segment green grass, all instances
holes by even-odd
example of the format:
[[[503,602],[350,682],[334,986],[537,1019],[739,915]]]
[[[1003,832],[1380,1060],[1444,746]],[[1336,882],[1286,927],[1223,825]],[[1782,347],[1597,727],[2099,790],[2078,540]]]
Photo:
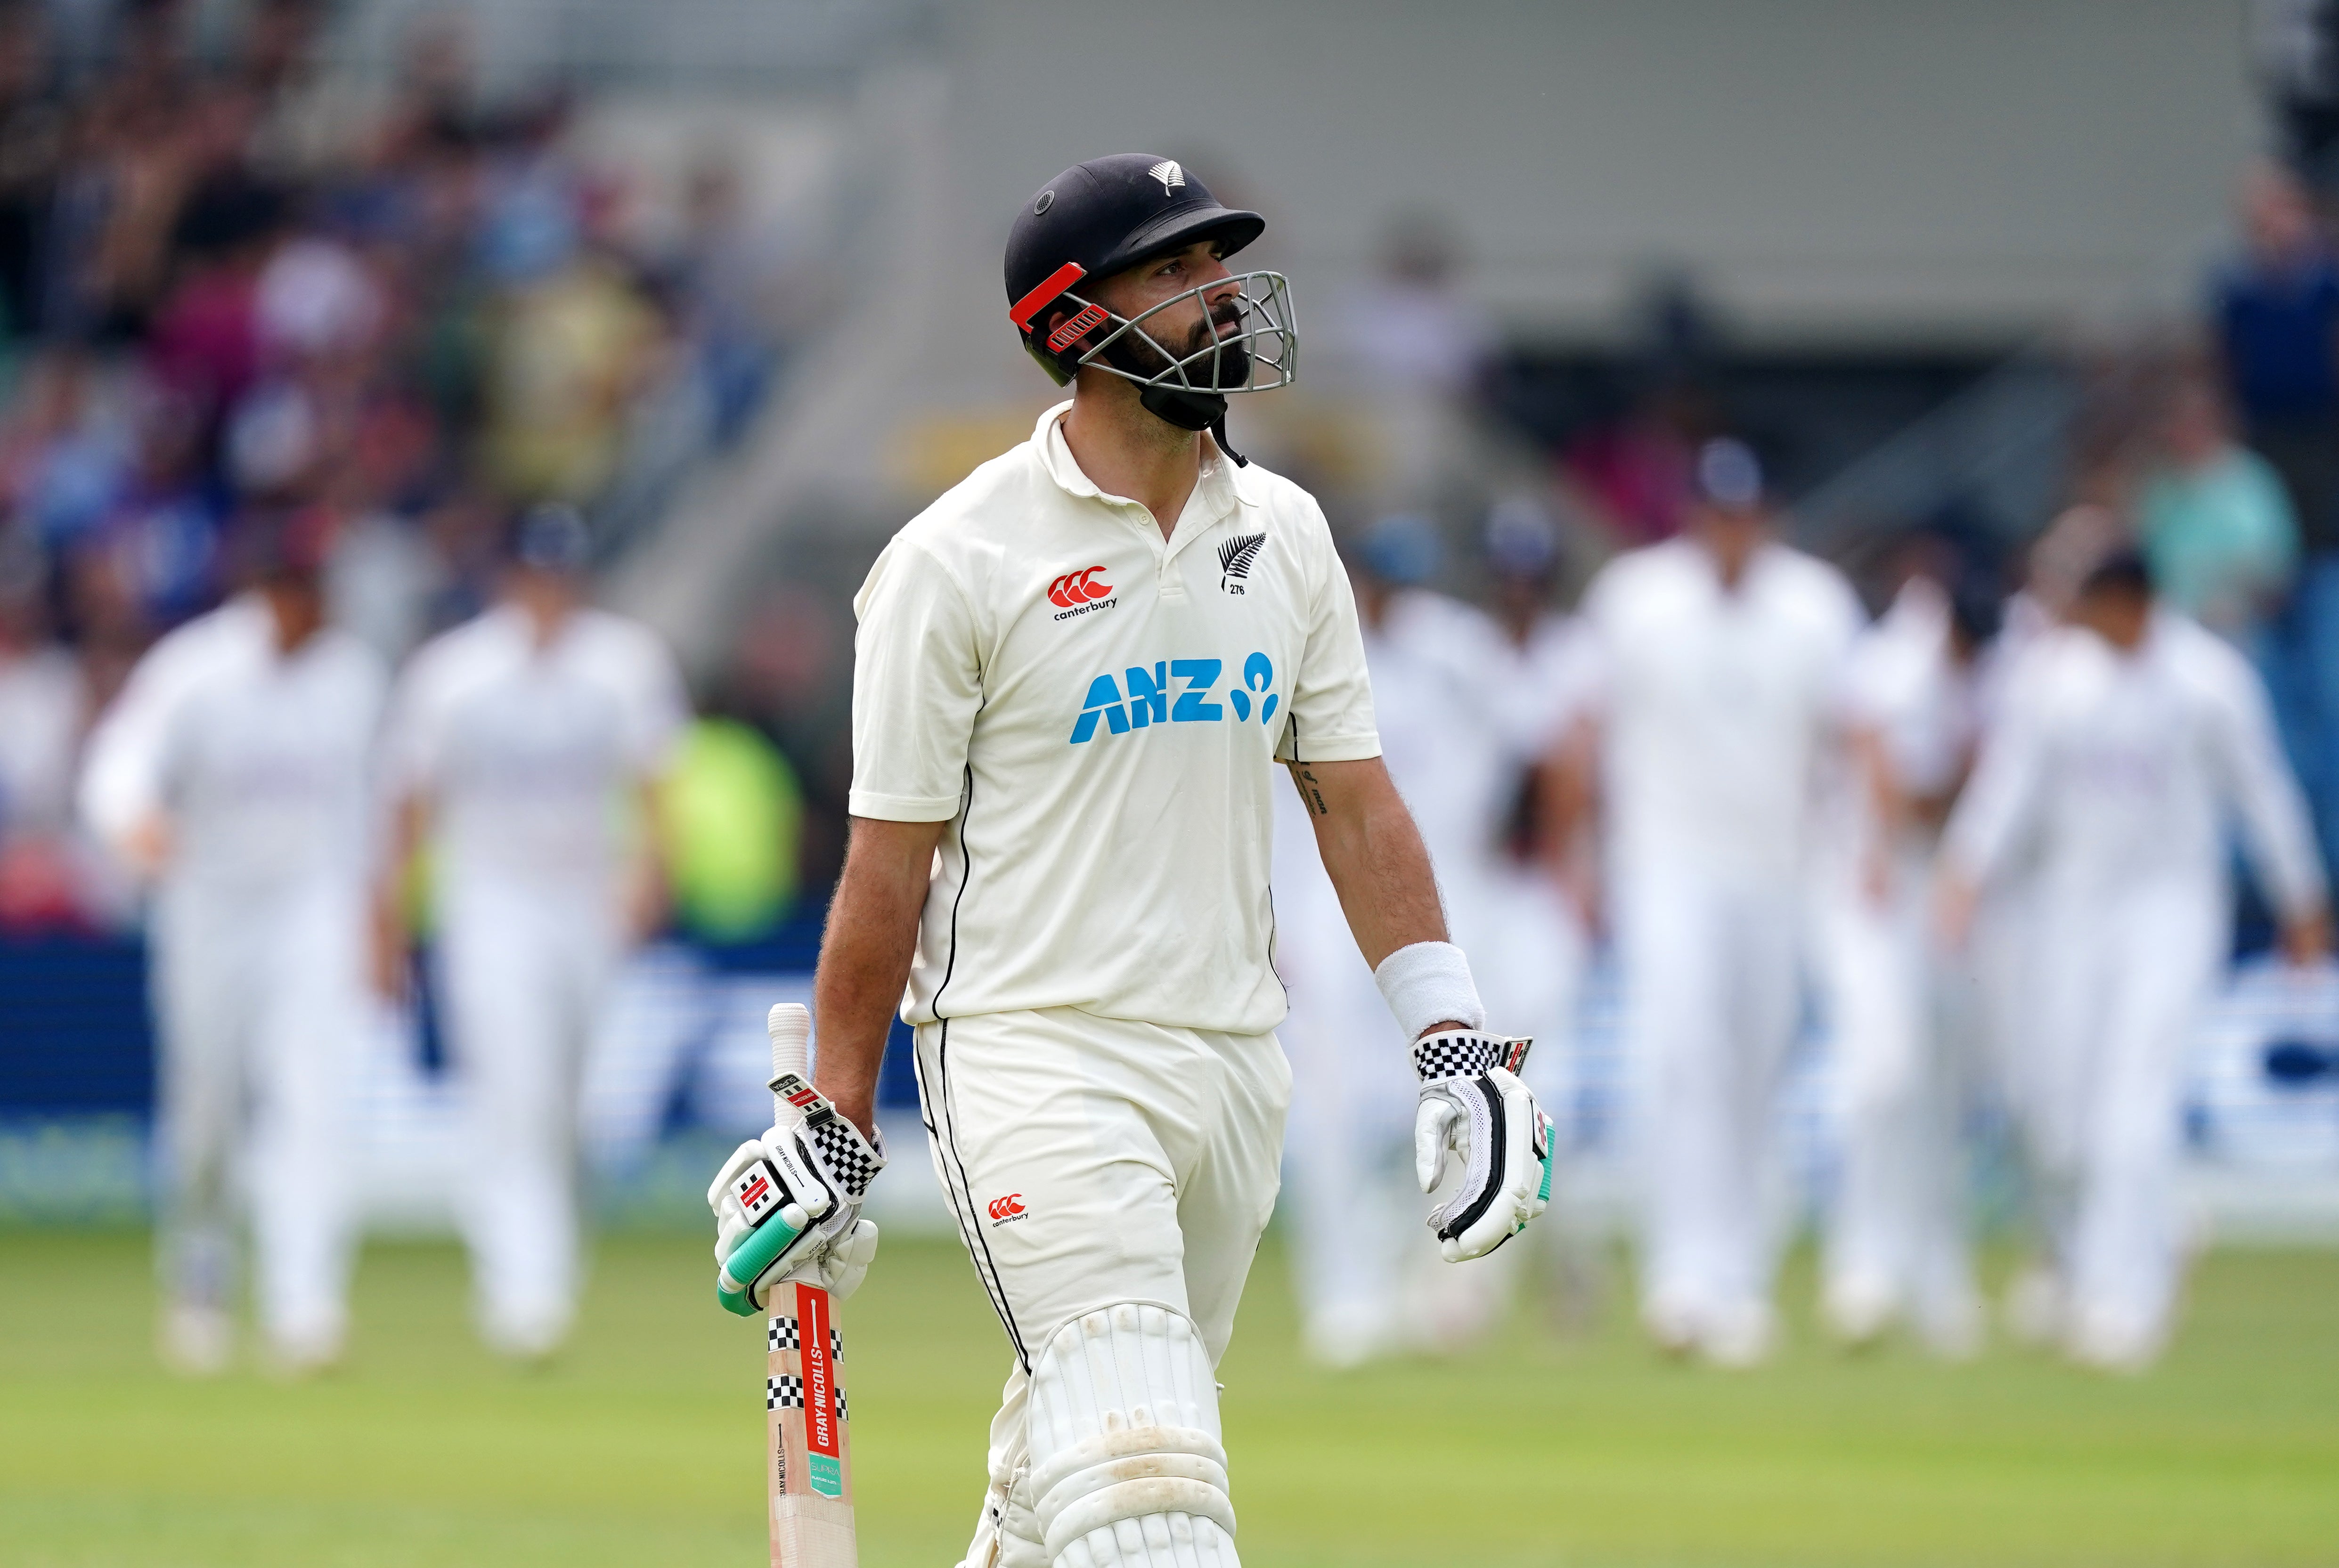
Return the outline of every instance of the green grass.
[[[1939,1367],[1900,1349],[1846,1360],[1802,1336],[1773,1367],[1733,1376],[1663,1365],[1638,1346],[1619,1307],[1587,1337],[1562,1338],[1524,1317],[1499,1346],[1452,1365],[1417,1363],[1337,1376],[1299,1363],[1279,1258],[1267,1254],[1222,1376],[1245,1561],[1252,1568],[1308,1564],[2325,1564],[2339,1561],[2339,1254],[2235,1252],[2212,1256],[2197,1277],[2186,1335],[2165,1368],[2144,1380],[2107,1381],[2002,1349],[1969,1368]],[[201,1385],[164,1377],[148,1356],[152,1297],[143,1239],[131,1236],[0,1231],[0,1560],[17,1568],[706,1564],[761,1563],[759,1331],[715,1311],[702,1243],[654,1236],[605,1241],[582,1332],[558,1365],[531,1375],[495,1364],[467,1333],[461,1259],[445,1246],[374,1246],[359,1279],[360,1331],[346,1371],[290,1387],[248,1374]],[[953,1247],[893,1241],[846,1316],[864,1564],[943,1568],[955,1562],[977,1500],[984,1424],[1006,1361],[996,1323]]]

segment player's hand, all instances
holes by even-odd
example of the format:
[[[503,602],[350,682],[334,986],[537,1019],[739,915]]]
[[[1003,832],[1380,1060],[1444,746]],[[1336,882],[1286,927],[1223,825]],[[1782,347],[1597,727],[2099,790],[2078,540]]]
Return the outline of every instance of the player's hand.
[[[1415,1043],[1412,1060],[1422,1081],[1416,1129],[1416,1172],[1424,1193],[1434,1192],[1446,1177],[1450,1156],[1461,1157],[1465,1173],[1458,1191],[1427,1217],[1446,1262],[1484,1257],[1524,1228],[1548,1206],[1553,1178],[1553,1127],[1516,1073],[1532,1041],[1456,1028],[1434,1028]]]
[[[2331,954],[2333,944],[2333,924],[2330,911],[2318,909],[2310,914],[2291,919],[2283,923],[2280,934],[2282,951],[2286,961],[2295,967],[2309,967],[2318,964]]]
[[[136,876],[149,881],[159,877],[167,868],[176,847],[170,820],[160,812],[150,812],[131,824],[120,836],[116,846],[123,860]]]
[[[664,933],[673,915],[673,902],[668,881],[656,863],[637,864],[628,880],[625,894],[625,932],[629,945],[639,947],[654,941]]]
[[[876,1228],[858,1218],[866,1188],[885,1164],[881,1138],[873,1143],[820,1101],[816,1119],[769,1129],[763,1138],[742,1144],[720,1169],[707,1194],[718,1229],[715,1251],[724,1277],[718,1294],[727,1308],[744,1314],[764,1309],[775,1283],[799,1277],[849,1293],[865,1272],[876,1244]]]
[[[1955,868],[1946,868],[1939,879],[1934,902],[1934,922],[1938,937],[1947,952],[1962,952],[1969,942],[1979,912],[1981,890],[1975,883]]]

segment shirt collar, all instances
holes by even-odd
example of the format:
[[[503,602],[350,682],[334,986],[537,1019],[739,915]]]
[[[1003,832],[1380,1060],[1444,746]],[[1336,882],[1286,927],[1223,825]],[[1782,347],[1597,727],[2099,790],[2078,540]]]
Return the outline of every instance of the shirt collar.
[[[1123,502],[1127,498],[1107,497],[1082,471],[1066,442],[1061,426],[1074,404],[1069,399],[1044,410],[1034,428],[1032,442],[1041,466],[1053,483],[1072,496]],[[1230,514],[1239,506],[1260,506],[1244,468],[1225,457],[1206,431],[1205,454],[1197,486],[1196,496],[1203,501],[1205,514],[1214,520]]]

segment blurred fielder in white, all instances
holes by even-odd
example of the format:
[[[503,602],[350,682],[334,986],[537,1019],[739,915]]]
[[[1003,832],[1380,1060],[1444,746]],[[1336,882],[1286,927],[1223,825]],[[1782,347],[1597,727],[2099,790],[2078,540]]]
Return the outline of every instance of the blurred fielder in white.
[[[1942,823],[1970,767],[1979,737],[1980,659],[1999,621],[1996,598],[1953,559],[1933,559],[1910,574],[1884,616],[1859,636],[1850,654],[1845,694],[1846,774],[1840,814],[1828,825],[1820,892],[1822,954],[1843,1139],[1843,1167],[1827,1240],[1822,1305],[1831,1328],[1848,1343],[1867,1343],[1905,1314],[1922,1340],[1938,1353],[1962,1356],[1978,1349],[1982,1324],[1965,1237],[1958,1130],[1976,1001],[1939,960],[1932,922],[1931,866]]]
[[[237,1213],[248,1205],[255,1247],[258,1313],[274,1364],[296,1374],[331,1363],[343,1345],[352,1238],[350,1086],[357,1044],[371,1021],[364,978],[373,747],[389,674],[377,654],[323,621],[320,578],[329,527],[322,512],[253,517],[239,525],[231,546],[252,587],[162,639],[140,662],[93,735],[80,795],[91,829],[153,883],[152,987],[160,1039],[160,1129],[165,1194],[160,1237],[165,1358],[186,1372],[217,1372],[232,1357]]]
[[[1446,1269],[1421,1231],[1429,1203],[1416,1184],[1412,1142],[1418,1082],[1403,1060],[1403,1040],[1347,925],[1298,796],[1278,799],[1275,870],[1277,967],[1289,990],[1290,1011],[1278,1032],[1293,1061],[1295,1081],[1287,1146],[1304,1345],[1317,1360],[1347,1366],[1401,1349],[1456,1350],[1493,1326],[1516,1249],[1478,1269]],[[1508,652],[1493,621],[1471,606],[1424,587],[1439,567],[1440,540],[1427,519],[1402,514],[1380,520],[1359,540],[1351,574],[1384,762],[1429,852],[1454,936],[1466,952],[1514,953],[1521,932],[1506,932],[1498,846],[1520,766],[1534,756]],[[1524,986],[1484,960],[1473,967],[1485,995],[1515,1014]]]
[[[428,844],[446,1030],[464,1104],[466,1159],[460,1216],[472,1256],[481,1334],[498,1352],[526,1359],[550,1354],[567,1333],[581,1277],[575,1148],[578,1082],[615,963],[659,918],[665,884],[656,858],[655,798],[688,716],[687,699],[671,654],[648,629],[583,604],[587,536],[573,511],[546,506],[519,520],[501,604],[424,646],[403,674],[394,696],[387,752],[394,808],[390,868],[377,899],[377,981],[390,993],[403,990],[409,868]]]
[[[2317,961],[2330,947],[2327,889],[2301,795],[2279,752],[2263,685],[2238,653],[2197,625],[2156,605],[2143,557],[2120,548],[2087,576],[2062,629],[2044,639],[2026,665],[1948,828],[1939,915],[1949,939],[1962,939],[1981,891],[2017,843],[2037,835],[2041,1018],[2034,1040],[2041,1093],[2028,1113],[2032,1159],[2042,1183],[2063,1341],[2075,1359],[2112,1369],[2137,1369],[2157,1356],[2172,1327],[2183,1248],[2176,1190],[2182,1055],[2226,957],[2230,923],[2226,824],[2237,817],[2253,863],[2280,917],[2284,952],[2295,963]]]
[[[1572,1092],[1573,1025],[1590,955],[1592,912],[1596,897],[1596,847],[1589,839],[1593,803],[1586,792],[1601,666],[1596,637],[1579,617],[1563,613],[1552,604],[1560,562],[1560,530],[1538,502],[1518,497],[1495,505],[1487,520],[1484,547],[1493,582],[1490,609],[1500,635],[1502,656],[1497,665],[1498,717],[1509,742],[1504,798],[1487,875],[1494,915],[1483,940],[1485,991],[1502,996],[1501,1011],[1528,1026],[1538,1043],[1524,1075],[1548,1109]]]
[[[1835,715],[1845,656],[1865,617],[1850,587],[1833,568],[1774,540],[1755,455],[1738,440],[1719,439],[1701,449],[1687,534],[1615,559],[1594,580],[1583,606],[1603,660],[1599,715],[1611,910],[1625,984],[1628,1040],[1643,1089],[1639,1146],[1648,1188],[1643,1319],[1660,1345],[1726,1366],[1764,1357],[1773,1339],[1771,1135],[1781,1071],[1799,1020],[1818,763]]]

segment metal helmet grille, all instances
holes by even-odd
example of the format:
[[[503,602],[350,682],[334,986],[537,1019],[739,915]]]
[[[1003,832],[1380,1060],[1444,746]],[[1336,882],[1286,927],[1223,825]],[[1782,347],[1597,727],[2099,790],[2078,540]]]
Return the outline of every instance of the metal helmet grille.
[[[1112,329],[1081,353],[1077,364],[1100,370],[1143,387],[1160,387],[1207,394],[1270,390],[1291,384],[1297,378],[1298,340],[1287,279],[1278,271],[1258,271],[1219,279],[1169,297],[1130,319],[1107,315]],[[1208,295],[1223,301],[1231,283],[1239,322],[1225,329],[1212,324],[1213,340],[1208,345],[1180,356],[1146,328],[1185,302]],[[1105,354],[1126,340],[1145,345],[1162,363],[1149,375],[1110,361]],[[1245,376],[1237,385],[1221,384],[1220,372],[1237,350],[1248,357]],[[1086,306],[1089,302],[1068,291],[1065,297]],[[1211,321],[1205,304],[1203,321]]]

